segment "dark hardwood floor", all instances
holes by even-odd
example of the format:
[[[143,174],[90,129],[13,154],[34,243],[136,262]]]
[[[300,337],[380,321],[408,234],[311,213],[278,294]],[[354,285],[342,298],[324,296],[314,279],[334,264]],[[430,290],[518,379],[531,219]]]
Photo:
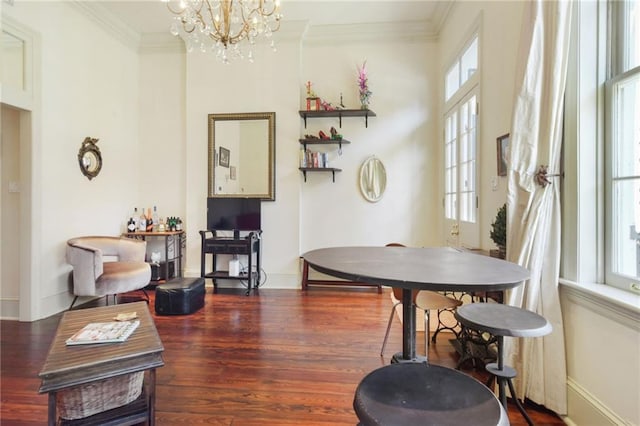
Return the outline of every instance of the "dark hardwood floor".
[[[373,289],[334,289],[315,287],[307,291],[266,289],[247,297],[240,292],[227,290],[214,295],[208,287],[204,309],[189,316],[155,316],[153,306],[154,294],[151,290],[151,310],[165,348],[164,356],[165,364],[157,373],[157,425],[177,425],[356,425],[357,419],[352,408],[353,395],[358,382],[370,371],[388,363],[390,356],[401,348],[401,324],[396,320],[388,342],[386,358],[380,359],[379,352],[391,306],[388,290],[380,295]],[[40,382],[37,375],[42,366],[60,317],[56,316],[34,322],[0,321],[0,352],[0,424],[5,425],[41,425],[47,422],[47,396],[38,394]],[[449,334],[440,334],[436,345],[430,347],[430,362],[455,368],[458,356],[448,342]],[[561,419],[539,407],[526,404],[528,411],[537,425],[564,425]],[[508,414],[512,425],[527,424],[511,402]],[[469,367],[462,370],[484,381],[486,375]]]

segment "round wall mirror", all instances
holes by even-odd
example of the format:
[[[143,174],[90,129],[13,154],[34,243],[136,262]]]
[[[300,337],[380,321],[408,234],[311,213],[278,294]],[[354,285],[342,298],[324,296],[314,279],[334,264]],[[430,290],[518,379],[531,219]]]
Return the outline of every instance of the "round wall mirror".
[[[86,137],[82,143],[78,155],[78,162],[82,173],[90,180],[98,175],[102,166],[102,159],[100,151],[96,144],[99,140],[95,138]]]
[[[377,157],[373,156],[366,159],[361,166],[359,176],[359,184],[362,195],[368,202],[378,202],[382,197],[386,188],[387,181],[386,172],[384,165]]]

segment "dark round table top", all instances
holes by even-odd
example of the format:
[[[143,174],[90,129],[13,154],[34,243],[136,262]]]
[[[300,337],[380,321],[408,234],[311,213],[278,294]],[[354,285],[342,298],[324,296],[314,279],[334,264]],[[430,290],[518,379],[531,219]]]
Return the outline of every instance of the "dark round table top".
[[[471,292],[476,291],[497,291],[515,287],[529,278],[529,271],[521,266],[499,259],[445,247],[414,248],[404,247],[336,247],[313,250],[303,254],[303,258],[317,271],[348,280],[412,289]]]
[[[356,390],[353,404],[360,423],[367,426],[374,425],[406,426],[421,425],[465,425],[484,426],[509,425],[508,418],[497,398],[486,386],[475,379],[459,371],[450,368],[422,363],[402,363],[386,365],[371,372],[361,381]]]
[[[485,331],[493,335],[499,336],[532,337],[542,336],[548,334],[552,331],[552,326],[545,318],[535,312],[512,306],[495,303],[475,303],[458,307],[454,314],[457,320],[464,325],[475,330]]]

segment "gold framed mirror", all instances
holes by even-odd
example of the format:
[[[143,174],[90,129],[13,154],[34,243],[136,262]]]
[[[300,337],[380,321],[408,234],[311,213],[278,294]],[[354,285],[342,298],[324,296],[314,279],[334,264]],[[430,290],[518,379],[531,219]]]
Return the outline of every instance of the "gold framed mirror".
[[[221,113],[208,115],[208,197],[221,198],[258,198],[264,200],[275,201],[275,112],[259,112],[257,113]]]
[[[361,193],[366,200],[370,202],[378,202],[382,197],[386,188],[387,182],[386,170],[384,165],[381,160],[374,156],[371,156],[364,161],[361,166],[359,176],[359,184]]]
[[[94,138],[86,137],[82,143],[78,153],[78,161],[81,172],[90,180],[97,176],[101,170],[102,166],[102,159],[100,150],[97,145],[98,139]]]

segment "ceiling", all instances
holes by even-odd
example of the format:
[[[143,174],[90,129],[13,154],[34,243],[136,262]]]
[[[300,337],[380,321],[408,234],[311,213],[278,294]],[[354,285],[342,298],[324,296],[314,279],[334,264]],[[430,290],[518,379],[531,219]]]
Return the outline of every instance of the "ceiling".
[[[308,21],[310,25],[357,24],[387,22],[422,21],[433,31],[437,33],[447,13],[450,6],[454,0],[316,0],[281,0],[281,11],[284,16],[284,21]],[[96,0],[88,2],[121,21],[132,30],[139,34],[168,32],[172,16],[164,2],[160,0],[131,0],[127,1]]]

